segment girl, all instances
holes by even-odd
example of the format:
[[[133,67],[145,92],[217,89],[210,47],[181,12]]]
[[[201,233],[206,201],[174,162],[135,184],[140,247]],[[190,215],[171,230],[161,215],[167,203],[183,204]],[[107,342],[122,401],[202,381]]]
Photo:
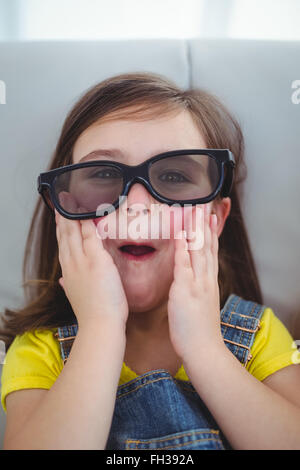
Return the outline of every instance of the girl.
[[[6,310],[5,326],[1,333],[8,350],[2,376],[2,406],[8,414],[4,448],[9,449],[283,449],[300,447],[300,371],[294,360],[293,339],[269,306],[264,306],[238,198],[238,185],[244,180],[243,137],[238,123],[215,97],[201,90],[182,90],[165,78],[150,73],[122,74],[106,80],[87,91],[67,116],[53,159],[47,171],[39,176],[39,190],[48,206],[40,198],[34,212],[26,247],[24,263],[24,282],[28,303],[21,311]],[[158,209],[163,209],[164,218],[159,227],[159,237],[149,237],[149,228],[135,239],[129,225],[138,219],[144,227]],[[116,230],[117,236],[104,236],[107,226]],[[167,222],[171,231],[168,238],[161,236]],[[137,205],[142,208],[138,216],[134,209]],[[125,236],[119,235],[127,223]],[[180,203],[170,212],[174,202]],[[126,203],[119,196],[127,196]]]

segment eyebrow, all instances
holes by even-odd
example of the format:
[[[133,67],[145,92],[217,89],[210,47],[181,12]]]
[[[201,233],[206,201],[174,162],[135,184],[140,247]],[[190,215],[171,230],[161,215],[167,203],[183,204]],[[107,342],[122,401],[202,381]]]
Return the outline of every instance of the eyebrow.
[[[111,157],[119,159],[124,159],[125,155],[120,149],[98,149],[91,152],[80,159],[78,163],[84,162],[84,161],[93,159],[92,157],[104,156]],[[170,148],[169,150],[161,149],[162,150],[156,152],[155,154],[148,157],[148,159],[155,155],[155,156],[160,154],[163,153],[170,151]]]
[[[91,159],[95,156],[95,157],[100,156],[106,156],[110,157],[123,159],[124,157],[124,155],[122,151],[118,149],[98,149],[96,150],[91,152],[80,159],[78,163]]]

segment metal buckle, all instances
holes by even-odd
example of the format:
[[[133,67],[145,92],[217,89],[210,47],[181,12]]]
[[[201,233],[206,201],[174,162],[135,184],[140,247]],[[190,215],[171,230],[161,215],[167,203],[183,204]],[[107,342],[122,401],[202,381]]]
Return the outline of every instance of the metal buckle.
[[[247,358],[245,362],[244,367],[246,367],[248,362],[252,359],[253,355],[250,352],[250,348],[241,344],[230,340],[224,339],[224,341],[242,348],[248,350],[248,353]]]
[[[220,323],[225,326],[228,327],[237,329],[251,333],[255,333],[261,328],[260,321],[259,319],[258,322],[256,329],[250,329],[238,326],[239,325],[234,325],[226,323],[221,321]],[[249,316],[243,315],[244,317],[248,317]],[[254,317],[250,317],[248,318],[252,318]],[[233,313],[235,313],[234,311]]]
[[[74,340],[76,337],[77,336],[73,336],[61,338],[58,336],[57,337],[58,341],[61,342],[62,342],[70,340]]]

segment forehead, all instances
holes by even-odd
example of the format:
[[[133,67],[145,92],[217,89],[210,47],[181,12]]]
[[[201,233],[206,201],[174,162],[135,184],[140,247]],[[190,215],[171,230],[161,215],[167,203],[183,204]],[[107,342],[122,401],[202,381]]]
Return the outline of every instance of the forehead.
[[[126,119],[126,117],[106,120],[100,120],[89,127],[80,135],[75,144],[73,152],[73,163],[79,163],[84,157],[84,160],[100,159],[103,157],[91,154],[99,150],[106,150],[115,149],[112,155],[103,153],[105,159],[114,159],[122,161],[128,164],[137,164],[153,156],[163,152],[188,148],[206,148],[205,142],[199,129],[188,111],[182,110],[181,111],[163,116],[140,119]]]

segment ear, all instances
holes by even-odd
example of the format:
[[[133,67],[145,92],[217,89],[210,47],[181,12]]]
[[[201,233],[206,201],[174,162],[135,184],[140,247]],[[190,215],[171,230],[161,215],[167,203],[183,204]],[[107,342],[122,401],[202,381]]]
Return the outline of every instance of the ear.
[[[61,279],[60,277],[58,281],[60,285],[64,290],[63,280],[62,276]]]
[[[227,218],[230,212],[231,208],[231,201],[230,197],[226,197],[218,200],[215,200],[212,207],[212,211],[211,212],[216,214],[217,216],[217,229],[218,237],[220,236],[222,232]]]

